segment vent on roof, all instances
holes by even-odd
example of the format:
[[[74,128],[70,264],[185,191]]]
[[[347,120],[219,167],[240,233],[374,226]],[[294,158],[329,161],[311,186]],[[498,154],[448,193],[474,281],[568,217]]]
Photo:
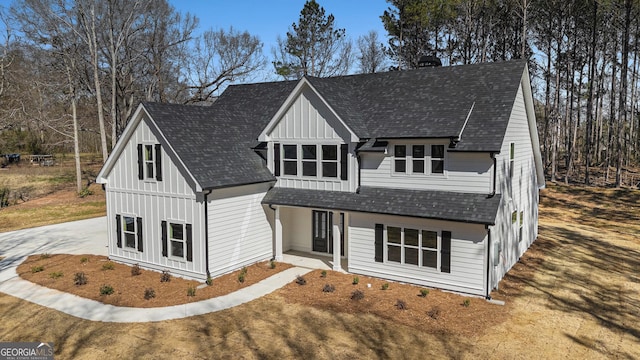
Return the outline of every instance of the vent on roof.
[[[438,57],[434,56],[421,56],[418,62],[418,66],[421,67],[437,67],[442,66],[442,62],[441,61]]]

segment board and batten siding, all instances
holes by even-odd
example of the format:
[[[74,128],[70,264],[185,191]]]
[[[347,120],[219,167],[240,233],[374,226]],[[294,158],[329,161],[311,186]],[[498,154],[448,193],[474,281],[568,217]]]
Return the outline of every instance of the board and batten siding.
[[[340,144],[349,144],[348,167],[348,180],[344,181],[339,178],[325,178],[305,177],[301,176],[301,169],[297,169],[299,176],[289,176],[282,174],[278,178],[276,186],[283,187],[333,191],[355,191],[356,186],[357,166],[354,154],[356,144],[350,142],[351,134],[342,122],[333,114],[316,94],[311,89],[304,89],[288,108],[268,135],[269,140],[268,149],[268,167],[273,173],[274,149],[274,143],[286,144],[325,145],[338,145],[338,151]],[[319,150],[316,159],[321,162],[321,155]]]
[[[361,186],[400,188],[405,189],[451,191],[457,192],[488,193],[492,192],[493,162],[488,153],[467,153],[447,151],[449,142],[416,140],[410,141],[397,140],[389,141],[386,154],[378,153],[362,153]],[[444,174],[421,174],[399,173],[394,172],[394,158],[393,153],[395,145],[407,145],[407,168],[410,168],[411,156],[411,145],[425,145],[428,150],[431,145],[438,145],[445,144],[445,163]],[[431,158],[427,157],[427,164]],[[430,167],[429,163],[424,166]]]
[[[204,248],[204,203],[197,200],[192,187],[166,152],[165,144],[162,144],[162,181],[139,180],[138,175],[137,144],[160,144],[144,117],[139,123],[131,137],[116,161],[112,170],[107,177],[106,191],[109,247],[109,257],[115,261],[131,264],[136,264],[158,270],[168,270],[173,274],[189,278],[206,279]],[[162,241],[161,224],[162,220],[192,224],[193,238],[193,262],[179,261],[162,256]],[[116,214],[134,216],[142,218],[143,232],[143,253],[116,246]]]
[[[538,214],[539,188],[536,173],[533,148],[525,106],[522,84],[518,90],[516,98],[500,152],[497,156],[498,171],[497,186],[497,191],[502,194],[502,203],[499,208],[496,220],[496,225],[492,227],[492,242],[499,241],[499,247],[492,246],[490,259],[499,258],[499,264],[493,264],[491,284],[494,288],[508,271],[536,239],[538,234]],[[510,144],[514,142],[514,161],[513,178],[510,178]],[[519,239],[520,217],[522,211],[524,215],[522,222],[522,239]],[[512,214],[515,210],[518,214],[516,222],[512,224]],[[494,256],[493,251],[500,251],[499,256]]]
[[[348,268],[349,272],[426,286],[482,296],[485,295],[486,279],[486,240],[487,232],[483,225],[424,219],[382,215],[376,215],[357,213],[350,213],[348,250],[349,254]],[[385,257],[383,262],[375,262],[375,224],[385,224],[385,232],[387,226],[397,226],[425,230],[439,231],[439,239],[442,231],[451,231],[451,273],[443,273],[433,269],[390,262],[386,262],[386,242],[384,248]]]
[[[213,277],[238,269],[243,266],[270,259],[273,255],[272,238],[272,231],[266,210],[261,202],[271,184],[266,183],[214,190],[208,197],[209,255],[209,269]]]

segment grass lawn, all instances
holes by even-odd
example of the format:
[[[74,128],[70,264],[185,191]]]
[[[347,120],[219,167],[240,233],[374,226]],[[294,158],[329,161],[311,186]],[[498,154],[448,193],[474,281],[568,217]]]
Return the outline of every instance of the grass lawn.
[[[498,314],[489,311],[475,313],[482,326],[475,331],[457,331],[466,323],[451,327],[444,317],[402,325],[397,319],[408,314],[391,305],[386,313],[380,314],[371,306],[334,306],[322,302],[321,282],[300,286],[295,283],[258,300],[224,311],[178,320],[138,324],[115,324],[86,321],[0,293],[0,315],[3,321],[0,337],[3,341],[51,341],[55,343],[56,359],[149,358],[165,359],[260,358],[346,359],[397,358],[527,359],[556,358],[583,359],[640,358],[640,230],[640,190],[607,190],[579,187],[551,186],[542,193],[539,238],[501,284],[495,296],[507,301]],[[434,305],[428,294],[423,305],[412,305],[416,315],[424,316]],[[455,301],[457,311],[472,310],[477,299],[472,299],[471,307],[465,308]],[[392,282],[388,292],[398,289]]]

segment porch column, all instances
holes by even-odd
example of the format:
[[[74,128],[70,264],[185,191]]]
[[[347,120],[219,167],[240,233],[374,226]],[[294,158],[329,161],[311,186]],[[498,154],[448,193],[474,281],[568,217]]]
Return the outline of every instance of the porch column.
[[[280,218],[280,207],[275,207],[274,228],[274,240],[275,244],[274,251],[274,261],[283,261],[283,251],[282,228],[282,224]]]
[[[341,250],[341,236],[340,219],[339,212],[335,211],[337,212],[333,212],[333,217],[332,221],[333,227],[332,226],[333,240],[332,238],[333,244],[333,270],[338,271],[342,271],[341,264],[341,256],[340,258]]]

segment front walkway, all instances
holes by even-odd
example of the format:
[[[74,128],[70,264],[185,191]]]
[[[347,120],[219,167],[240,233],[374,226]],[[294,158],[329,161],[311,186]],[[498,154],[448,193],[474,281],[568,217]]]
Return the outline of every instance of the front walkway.
[[[219,311],[243,304],[268,294],[295,280],[296,276],[307,274],[313,267],[330,268],[322,263],[304,261],[302,257],[289,255],[289,260],[295,261],[294,265],[303,266],[288,269],[252,285],[227,295],[192,303],[160,308],[137,308],[113,306],[41,286],[22,279],[16,274],[16,268],[28,255],[42,253],[92,254],[107,255],[106,240],[106,217],[97,218],[4,233],[0,233],[0,256],[5,257],[0,263],[0,291],[7,294],[87,320],[109,322],[149,322],[176,319]]]

